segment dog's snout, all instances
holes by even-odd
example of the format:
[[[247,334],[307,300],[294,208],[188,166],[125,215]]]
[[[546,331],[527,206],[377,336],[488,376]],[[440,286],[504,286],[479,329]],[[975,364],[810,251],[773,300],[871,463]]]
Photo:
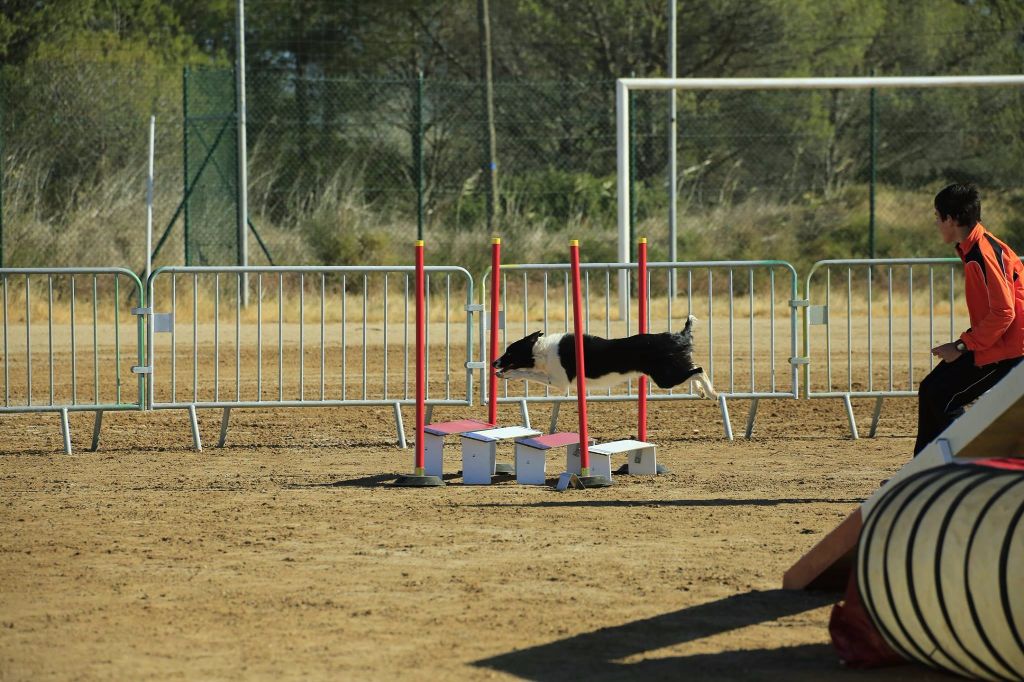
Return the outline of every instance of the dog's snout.
[[[495,369],[501,369],[501,364],[500,360],[496,360],[492,363],[492,367]]]

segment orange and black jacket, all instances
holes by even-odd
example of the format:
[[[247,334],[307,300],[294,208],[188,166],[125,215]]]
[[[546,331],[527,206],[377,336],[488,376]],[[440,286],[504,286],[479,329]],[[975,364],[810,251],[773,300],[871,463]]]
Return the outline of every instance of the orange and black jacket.
[[[979,222],[964,240],[955,245],[957,252],[964,263],[965,271],[966,298],[971,326],[960,338],[974,354],[974,362],[978,367],[1003,360],[1024,356],[1024,268],[1020,259],[1009,247],[986,230]]]

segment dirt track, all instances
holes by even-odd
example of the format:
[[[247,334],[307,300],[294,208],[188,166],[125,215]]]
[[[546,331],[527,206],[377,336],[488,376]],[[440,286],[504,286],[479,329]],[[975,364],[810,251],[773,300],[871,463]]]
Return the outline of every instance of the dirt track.
[[[913,402],[887,402],[878,439],[849,441],[840,401],[763,401],[753,442],[723,440],[718,410],[711,402],[653,403],[650,436],[671,473],[654,478],[618,477],[612,489],[561,492],[504,481],[488,487],[461,486],[457,445],[445,451],[449,485],[440,489],[398,489],[389,485],[395,474],[411,471],[412,451],[396,449],[389,408],[236,412],[226,448],[192,452],[183,411],[106,415],[100,451],[87,452],[92,414],[72,415],[76,455],[62,456],[56,416],[0,416],[0,551],[0,678],[7,679],[581,679],[849,680],[950,679],[917,666],[866,672],[843,669],[828,643],[827,623],[832,597],[779,591],[781,573],[910,456]],[[593,435],[602,440],[634,434],[632,405],[591,405]],[[215,442],[220,413],[206,410],[200,422],[208,446]],[[747,403],[734,403],[733,424],[741,434]],[[872,402],[855,402],[858,419],[868,422]],[[560,427],[571,428],[575,409],[562,409]],[[547,408],[537,407],[533,423],[547,424]],[[466,416],[438,408],[435,420]],[[552,477],[563,465],[552,455],[547,469]],[[502,418],[515,422],[518,411],[503,407]]]

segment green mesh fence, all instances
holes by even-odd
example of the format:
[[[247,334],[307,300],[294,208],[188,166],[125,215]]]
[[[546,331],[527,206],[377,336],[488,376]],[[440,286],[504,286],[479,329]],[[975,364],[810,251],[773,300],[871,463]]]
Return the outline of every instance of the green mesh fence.
[[[1019,250],[1024,249],[1024,188],[1021,171],[1024,106],[1021,88],[960,88],[930,90],[691,92],[678,94],[678,252],[681,260],[782,258],[802,267],[819,258],[868,256],[873,244],[877,257],[949,255],[934,234],[930,205],[934,193],[947,182],[971,179],[983,188],[985,224]],[[234,264],[237,255],[235,91],[231,70],[192,70],[183,89],[180,74],[150,74],[143,68],[41,63],[23,71],[5,87],[2,190],[5,265],[129,265],[138,270],[143,262],[146,125],[151,107],[158,114],[155,224],[159,234],[172,227],[157,263]],[[478,82],[301,78],[291,70],[248,73],[249,214],[277,264],[407,264],[421,223],[427,242],[427,259],[483,270],[488,259],[487,144],[482,86]],[[563,262],[568,238],[579,238],[587,261],[616,259],[616,156],[613,82],[498,82],[494,86],[499,202],[494,220],[508,262]],[[631,112],[634,235],[648,237],[652,259],[668,259],[668,95],[664,92],[635,92]],[[254,238],[249,238],[249,262],[266,262]]]
[[[912,90],[679,92],[678,98],[679,257],[782,258],[801,264],[819,258],[898,256],[949,255],[949,250],[934,235],[932,204],[934,193],[949,181],[977,181],[984,195],[984,219],[999,234],[1024,247],[1024,194],[1020,177],[1024,122],[1024,90],[1017,88],[916,89]],[[633,92],[631,144],[637,230],[653,233],[655,256],[665,256],[668,96],[664,92]]]
[[[185,180],[184,233],[186,265],[234,265],[239,263],[238,242],[237,184],[238,170],[236,100],[235,78],[232,71],[207,69],[195,70],[186,69],[184,73],[184,176]]]

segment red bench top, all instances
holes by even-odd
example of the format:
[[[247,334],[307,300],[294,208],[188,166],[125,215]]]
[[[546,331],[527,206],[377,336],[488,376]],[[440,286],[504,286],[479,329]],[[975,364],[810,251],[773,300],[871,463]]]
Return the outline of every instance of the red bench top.
[[[543,450],[579,443],[579,434],[575,432],[558,432],[532,438],[520,439],[516,442],[530,447]]]
[[[458,434],[492,428],[495,426],[486,422],[470,419],[429,424],[425,426],[425,431],[433,435],[443,435]]]

